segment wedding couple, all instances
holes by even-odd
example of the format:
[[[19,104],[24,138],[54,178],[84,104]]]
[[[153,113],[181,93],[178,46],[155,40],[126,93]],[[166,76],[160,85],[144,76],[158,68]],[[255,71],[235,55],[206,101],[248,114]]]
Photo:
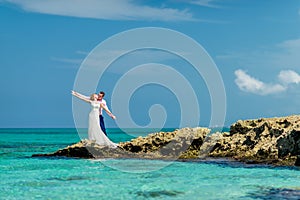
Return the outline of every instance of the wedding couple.
[[[93,94],[89,97],[86,96],[74,91],[72,91],[72,95],[88,103],[90,103],[91,106],[91,110],[89,114],[88,135],[89,140],[94,140],[97,144],[111,147],[116,148],[117,144],[111,141],[107,136],[103,117],[102,112],[103,108],[112,119],[116,119],[116,118],[107,107],[106,102],[103,98],[105,94],[103,91],[99,92],[99,94]]]

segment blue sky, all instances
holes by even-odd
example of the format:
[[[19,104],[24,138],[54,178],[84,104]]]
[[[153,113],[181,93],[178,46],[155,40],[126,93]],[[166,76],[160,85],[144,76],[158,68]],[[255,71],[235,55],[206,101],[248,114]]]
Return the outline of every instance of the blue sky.
[[[0,0],[0,91],[2,95],[0,102],[0,127],[75,127],[72,112],[72,98],[70,92],[73,87],[76,75],[84,59],[99,43],[116,34],[130,29],[148,27],[160,27],[174,30],[189,36],[202,45],[216,64],[223,80],[226,93],[226,108],[225,127],[240,119],[282,116],[300,113],[300,1],[296,0],[283,1],[279,0],[266,1],[256,0],[171,0],[160,1],[120,0],[101,1],[93,0],[86,1],[80,0]],[[178,107],[180,103],[168,89],[155,85],[148,85],[136,91],[132,97],[133,101],[129,108],[133,119],[142,126],[149,122],[148,110],[151,105],[160,104],[164,106],[168,116],[165,127],[175,127],[180,120]],[[211,113],[209,96],[204,82],[200,80],[199,88],[194,89],[200,101],[201,120],[198,125],[205,126],[212,125],[209,120]],[[106,76],[97,90],[105,90],[107,94],[106,98],[109,106],[114,82],[116,77]],[[134,61],[129,58],[116,62],[112,70],[118,70],[118,65],[129,65]],[[156,62],[175,64],[167,61],[171,56],[162,52]],[[117,127],[116,123],[107,116],[105,120],[108,127]],[[185,71],[186,75],[193,82],[192,71]],[[153,54],[156,58],[156,52],[145,51],[144,55]],[[175,63],[186,65],[183,61]]]

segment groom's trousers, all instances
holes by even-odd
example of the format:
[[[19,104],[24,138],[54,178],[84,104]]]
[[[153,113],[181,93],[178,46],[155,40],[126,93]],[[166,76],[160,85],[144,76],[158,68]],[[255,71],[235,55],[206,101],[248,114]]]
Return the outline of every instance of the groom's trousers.
[[[107,135],[105,126],[104,121],[104,117],[101,115],[99,115],[100,123],[101,130],[103,131],[105,135]]]

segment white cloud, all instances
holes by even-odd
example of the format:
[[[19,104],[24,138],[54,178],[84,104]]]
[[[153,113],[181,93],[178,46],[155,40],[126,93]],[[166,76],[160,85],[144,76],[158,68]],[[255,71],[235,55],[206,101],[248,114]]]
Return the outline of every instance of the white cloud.
[[[114,20],[153,20],[162,21],[191,20],[195,20],[192,15],[188,10],[180,10],[166,7],[162,8],[153,7],[145,5],[141,5],[131,0],[108,0],[104,1],[94,0],[6,0],[6,2],[12,3],[18,5],[23,9],[30,12],[35,12],[40,13],[74,17],[89,18],[101,19]]]
[[[268,84],[261,81],[252,77],[245,72],[244,70],[239,69],[235,71],[235,73],[236,77],[235,82],[241,91],[262,95],[266,95],[278,93],[285,91],[290,88],[293,88],[293,84],[300,84],[300,75],[296,72],[292,70],[282,70],[278,75],[278,79],[281,83],[282,84],[276,83],[278,84]]]
[[[217,60],[222,60],[222,62],[229,62],[230,65],[241,65],[247,68],[255,70],[259,68],[261,72],[266,74],[267,77],[271,69],[272,71],[277,70],[281,72],[277,76],[277,84],[268,84],[254,78],[248,75],[245,71],[241,70],[236,70],[235,72],[236,78],[235,82],[242,91],[263,95],[278,93],[288,90],[291,92],[295,92],[299,89],[300,81],[300,75],[295,71],[299,69],[300,65],[300,58],[299,54],[300,50],[300,38],[290,40],[286,40],[270,47],[259,48],[255,50],[246,52],[232,52],[225,54],[216,56]],[[291,70],[280,70],[283,68],[288,68]]]
[[[290,70],[283,70],[279,73],[278,77],[280,81],[284,84],[293,84],[291,83],[299,84],[300,82],[300,75],[294,71]]]
[[[239,88],[243,91],[261,95],[266,95],[278,93],[282,92],[286,90],[286,87],[283,86],[279,84],[267,84],[250,76],[244,71],[240,69],[238,70],[236,70],[235,73],[236,77],[235,82]]]

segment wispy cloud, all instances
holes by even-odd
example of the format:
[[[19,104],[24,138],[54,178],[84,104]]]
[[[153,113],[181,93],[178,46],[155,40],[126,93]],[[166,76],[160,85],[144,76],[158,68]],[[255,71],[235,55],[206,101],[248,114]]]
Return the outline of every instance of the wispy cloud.
[[[207,7],[215,8],[219,8],[221,6],[216,5],[217,0],[193,0],[189,1],[189,3],[196,5]]]
[[[26,11],[47,14],[76,17],[85,18],[103,19],[110,20],[142,20],[165,21],[188,21],[195,20],[192,15],[188,10],[181,10],[173,8],[165,7],[154,7],[146,5],[141,5],[142,1],[124,0],[107,0],[103,1],[95,0],[6,0],[6,2],[12,3],[17,5]]]
[[[77,52],[76,50],[76,54],[84,55],[87,56],[90,52],[78,50]]]
[[[291,40],[287,40],[282,42],[283,43],[278,44],[278,46],[288,49],[296,49],[294,48],[299,49],[300,47],[300,39],[295,39]]]
[[[300,65],[300,58],[299,54],[300,50],[300,38],[290,40],[286,40],[271,46],[266,46],[247,51],[248,52],[238,51],[233,51],[216,56],[217,60],[228,61],[234,61],[236,64],[241,65],[248,67],[254,66],[259,67],[263,70],[266,68],[279,69],[286,68],[295,69],[299,69]]]
[[[52,57],[51,60],[60,62],[64,63],[73,64],[80,65],[83,60],[84,59],[77,59],[63,58]]]

